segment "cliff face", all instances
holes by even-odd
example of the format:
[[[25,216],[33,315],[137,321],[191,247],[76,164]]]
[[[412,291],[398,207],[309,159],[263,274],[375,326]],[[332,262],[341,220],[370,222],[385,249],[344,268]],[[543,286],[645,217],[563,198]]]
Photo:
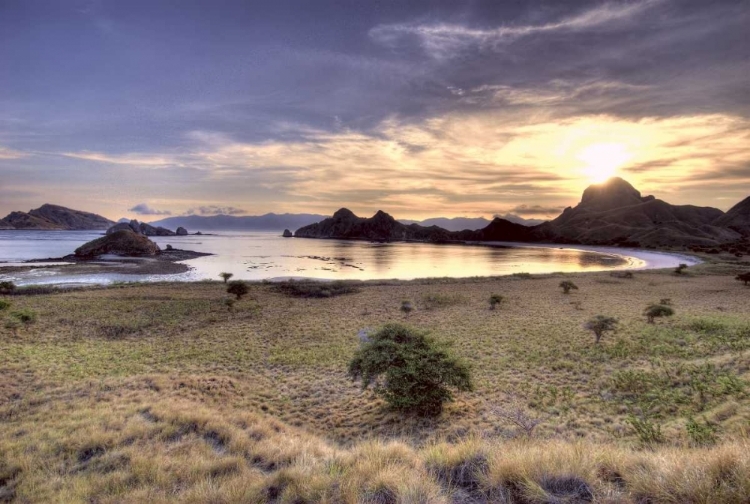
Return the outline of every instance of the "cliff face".
[[[50,204],[46,204],[28,212],[12,212],[0,222],[4,222],[13,229],[42,230],[105,230],[115,223],[96,214],[76,210]]]

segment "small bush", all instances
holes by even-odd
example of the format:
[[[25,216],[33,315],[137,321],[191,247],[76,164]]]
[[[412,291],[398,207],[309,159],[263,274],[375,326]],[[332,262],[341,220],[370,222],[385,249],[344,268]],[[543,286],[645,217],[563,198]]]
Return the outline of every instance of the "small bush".
[[[410,300],[404,300],[401,305],[400,309],[407,317],[414,309],[414,308]]]
[[[704,419],[703,423],[698,422],[691,417],[688,420],[686,424],[686,431],[692,443],[697,446],[707,446],[715,444],[717,439],[717,427]]]
[[[652,324],[655,322],[655,318],[668,317],[674,315],[674,310],[669,306],[664,305],[660,304],[653,304],[648,306],[644,312],[647,318],[648,322]]]
[[[447,347],[436,342],[424,334],[399,324],[388,324],[373,334],[368,335],[368,341],[362,345],[355,355],[349,366],[349,375],[356,380],[361,380],[363,388],[367,388],[384,375],[382,383],[376,384],[374,390],[392,407],[400,411],[411,412],[424,416],[435,416],[440,414],[444,403],[453,399],[452,389],[463,391],[473,391],[473,385],[468,367],[449,353]]]
[[[670,306],[672,305],[672,301],[671,298],[662,298],[659,303],[660,304],[666,306]]]
[[[747,273],[741,273],[736,276],[736,280],[744,282],[744,285],[747,286],[750,282],[750,272],[745,272]]]
[[[615,330],[618,320],[614,318],[601,315],[596,316],[584,324],[584,328],[593,332],[596,338],[595,342],[598,344],[604,333]]]
[[[571,281],[567,280],[560,282],[559,287],[563,289],[563,293],[565,294],[569,294],[571,290],[577,290],[579,289],[577,285]]]
[[[660,425],[653,422],[646,417],[640,418],[630,415],[626,421],[633,427],[639,439],[643,444],[650,445],[662,443],[665,441]]]
[[[489,299],[490,309],[494,311],[497,307],[499,305],[504,301],[504,297],[502,295],[496,294],[491,294]]]
[[[25,325],[29,325],[35,323],[37,319],[37,314],[32,310],[25,309],[16,311],[10,313],[10,316],[16,319]]]
[[[8,301],[0,299],[0,311],[3,311],[11,307],[11,303]]]
[[[7,294],[12,292],[16,289],[16,285],[11,281],[1,281],[0,284],[0,294]]]
[[[225,272],[223,272],[218,275],[223,279],[224,283],[227,283],[234,275],[231,273]]]
[[[242,281],[233,281],[229,283],[227,289],[227,293],[236,296],[236,299],[239,300],[250,291],[246,283]]]
[[[674,272],[679,275],[683,274],[683,271],[687,269],[689,265],[682,263],[675,268]]]
[[[227,307],[228,311],[233,311],[236,300],[232,298],[227,298],[223,300],[223,304]]]
[[[630,271],[615,271],[610,273],[610,276],[614,278],[623,279],[634,279],[634,274]]]
[[[304,280],[301,281],[295,280],[276,283],[274,287],[278,292],[291,297],[314,298],[326,298],[349,294],[358,293],[359,289],[354,285],[350,283],[341,281],[327,282]]]
[[[423,296],[423,303],[426,309],[438,309],[461,304],[465,302],[465,299],[459,295],[452,295],[432,293],[433,294],[427,294]]]
[[[518,273],[513,273],[511,276],[515,278],[524,279],[531,279],[533,278],[531,274],[526,272],[520,272]]]

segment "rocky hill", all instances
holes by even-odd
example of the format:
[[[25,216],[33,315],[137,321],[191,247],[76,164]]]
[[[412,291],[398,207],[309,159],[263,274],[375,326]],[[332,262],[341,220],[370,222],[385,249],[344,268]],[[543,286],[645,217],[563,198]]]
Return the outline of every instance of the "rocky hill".
[[[160,252],[158,245],[145,236],[137,234],[131,230],[120,230],[88,242],[75,250],[75,256],[79,258],[92,258],[107,254],[123,256],[151,256],[158,255]]]
[[[155,226],[135,220],[132,220],[128,222],[120,222],[111,227],[107,230],[106,234],[110,234],[124,230],[129,230],[134,232],[137,234],[147,236],[174,236],[178,234],[183,235],[187,235],[187,231],[182,228],[177,229],[185,232],[178,233],[159,226]]]
[[[31,210],[27,213],[18,211],[11,213],[0,221],[0,228],[5,224],[5,229],[48,230],[106,230],[115,223],[99,215],[50,204],[45,204],[39,208]]]
[[[581,201],[577,206],[567,208],[557,219],[535,226],[524,226],[498,217],[484,228],[474,231],[451,232],[436,226],[426,227],[416,224],[406,225],[397,221],[381,210],[371,218],[360,218],[347,209],[338,210],[333,217],[297,230],[294,237],[357,239],[380,241],[396,241],[413,240],[438,242],[461,241],[486,241],[543,242],[574,244],[668,248],[695,247],[713,247],[737,242],[750,233],[750,197],[726,213],[716,208],[687,205],[672,205],[653,196],[644,196],[628,182],[620,178],[613,178],[606,182],[590,186],[584,191]]]
[[[744,236],[750,236],[750,196],[733,207],[726,213],[716,219],[712,224],[719,227],[730,229]]]
[[[631,184],[620,178],[613,178],[604,183],[591,186],[584,192],[581,202],[574,208],[568,208],[557,218],[535,228],[535,236],[545,241],[564,243],[599,245],[620,245],[650,247],[711,246],[737,240],[741,237],[736,231],[714,224],[724,213],[716,208],[687,205],[678,206],[669,204],[652,196],[643,196]]]

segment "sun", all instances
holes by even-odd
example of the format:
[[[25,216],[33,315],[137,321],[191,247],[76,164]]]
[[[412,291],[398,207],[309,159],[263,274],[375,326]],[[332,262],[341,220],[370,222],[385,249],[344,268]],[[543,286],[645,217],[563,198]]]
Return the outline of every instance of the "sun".
[[[584,162],[585,166],[581,170],[582,174],[590,179],[594,183],[598,183],[603,182],[616,175],[618,171],[632,156],[628,151],[625,145],[618,143],[596,143],[588,146],[581,150],[576,157],[580,161]]]

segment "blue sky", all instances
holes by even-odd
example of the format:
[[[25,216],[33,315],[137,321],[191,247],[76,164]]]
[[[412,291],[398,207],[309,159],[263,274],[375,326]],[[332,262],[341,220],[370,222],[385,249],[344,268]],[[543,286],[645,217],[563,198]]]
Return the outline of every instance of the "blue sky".
[[[5,0],[0,9],[0,214],[49,202],[97,212],[112,218],[152,214],[303,212],[331,213],[343,205],[365,215],[381,208],[401,218],[516,213],[545,218],[578,201],[585,186],[615,173],[665,200],[727,208],[750,193],[750,1],[641,0],[604,2],[465,1],[442,2],[398,1],[149,2]]]

